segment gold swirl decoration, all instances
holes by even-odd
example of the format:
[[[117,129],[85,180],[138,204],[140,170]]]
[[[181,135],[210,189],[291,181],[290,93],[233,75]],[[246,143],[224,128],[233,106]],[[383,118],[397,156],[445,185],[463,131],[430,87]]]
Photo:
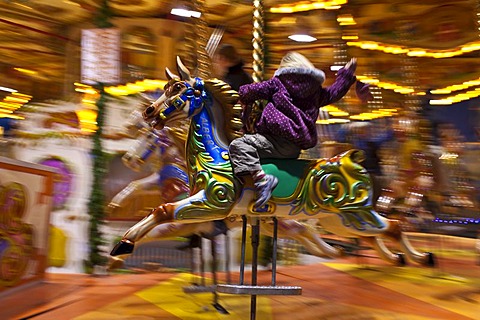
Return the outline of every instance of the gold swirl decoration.
[[[33,236],[34,232],[32,226],[23,222],[22,218],[25,212],[26,202],[26,193],[23,185],[13,182],[1,187],[0,196],[0,211],[1,215],[0,226],[0,287],[15,286],[23,277],[27,270],[28,262],[32,257],[34,252],[33,243]]]
[[[302,212],[308,215],[314,215],[322,211],[334,212],[341,216],[344,224],[348,227],[353,227],[359,230],[364,230],[364,222],[379,228],[383,226],[383,224],[372,211],[371,198],[371,181],[370,177],[366,171],[359,163],[359,157],[363,157],[363,152],[358,150],[350,150],[330,159],[322,159],[312,162],[307,175],[294,194],[293,198],[285,200],[294,204],[289,215],[296,215]]]

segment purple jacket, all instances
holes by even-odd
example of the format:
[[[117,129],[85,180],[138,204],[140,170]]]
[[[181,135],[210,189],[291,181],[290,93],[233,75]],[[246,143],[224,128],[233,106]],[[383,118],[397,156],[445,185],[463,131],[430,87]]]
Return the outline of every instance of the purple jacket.
[[[257,133],[280,136],[293,142],[303,149],[313,148],[317,142],[317,132],[315,124],[319,114],[319,108],[340,100],[348,91],[351,86],[356,80],[352,70],[343,68],[339,70],[335,82],[330,86],[325,88],[321,86],[324,79],[324,72],[317,69],[295,68],[282,68],[277,70],[271,79],[261,82],[243,85],[239,89],[240,101],[247,106],[258,100],[267,100],[268,102],[256,123],[255,128]]]

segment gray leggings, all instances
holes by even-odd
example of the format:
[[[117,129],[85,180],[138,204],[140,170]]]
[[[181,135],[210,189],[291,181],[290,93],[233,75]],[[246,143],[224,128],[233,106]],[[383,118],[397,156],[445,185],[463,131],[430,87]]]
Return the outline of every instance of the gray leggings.
[[[241,175],[261,170],[260,158],[275,158],[296,159],[300,154],[301,148],[288,140],[278,137],[257,134],[246,134],[243,136],[232,141],[229,147],[229,153],[233,168],[236,175]]]

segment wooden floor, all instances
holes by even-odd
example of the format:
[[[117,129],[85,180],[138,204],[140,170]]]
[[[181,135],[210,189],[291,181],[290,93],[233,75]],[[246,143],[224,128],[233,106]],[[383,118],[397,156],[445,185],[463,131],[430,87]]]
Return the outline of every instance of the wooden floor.
[[[286,320],[333,319],[337,320],[406,319],[418,320],[425,319],[448,319],[457,320],[480,319],[480,268],[476,256],[446,251],[437,254],[439,264],[434,269],[412,265],[398,267],[389,265],[368,252],[362,257],[351,257],[298,266],[278,266],[277,286],[300,286],[303,294],[290,296],[258,296],[255,315],[257,320]],[[132,319],[251,319],[250,296],[242,295],[202,293],[185,293],[183,289],[199,282],[199,278],[189,273],[156,273],[116,274],[103,276],[48,274],[45,281],[0,297],[0,319],[25,319],[46,320],[79,319],[83,320]],[[259,284],[268,285],[271,278],[271,272],[263,269],[259,274]],[[211,305],[216,301],[229,312],[223,315]],[[238,273],[233,273],[233,279],[238,282]],[[218,276],[221,282],[225,281],[223,273]],[[250,280],[248,271],[245,280]]]

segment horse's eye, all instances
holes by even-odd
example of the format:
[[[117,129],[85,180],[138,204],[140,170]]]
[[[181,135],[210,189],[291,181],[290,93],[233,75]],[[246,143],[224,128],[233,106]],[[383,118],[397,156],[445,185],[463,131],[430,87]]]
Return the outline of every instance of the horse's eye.
[[[149,115],[155,111],[155,107],[152,105],[150,106],[145,110],[145,114],[148,116]]]

